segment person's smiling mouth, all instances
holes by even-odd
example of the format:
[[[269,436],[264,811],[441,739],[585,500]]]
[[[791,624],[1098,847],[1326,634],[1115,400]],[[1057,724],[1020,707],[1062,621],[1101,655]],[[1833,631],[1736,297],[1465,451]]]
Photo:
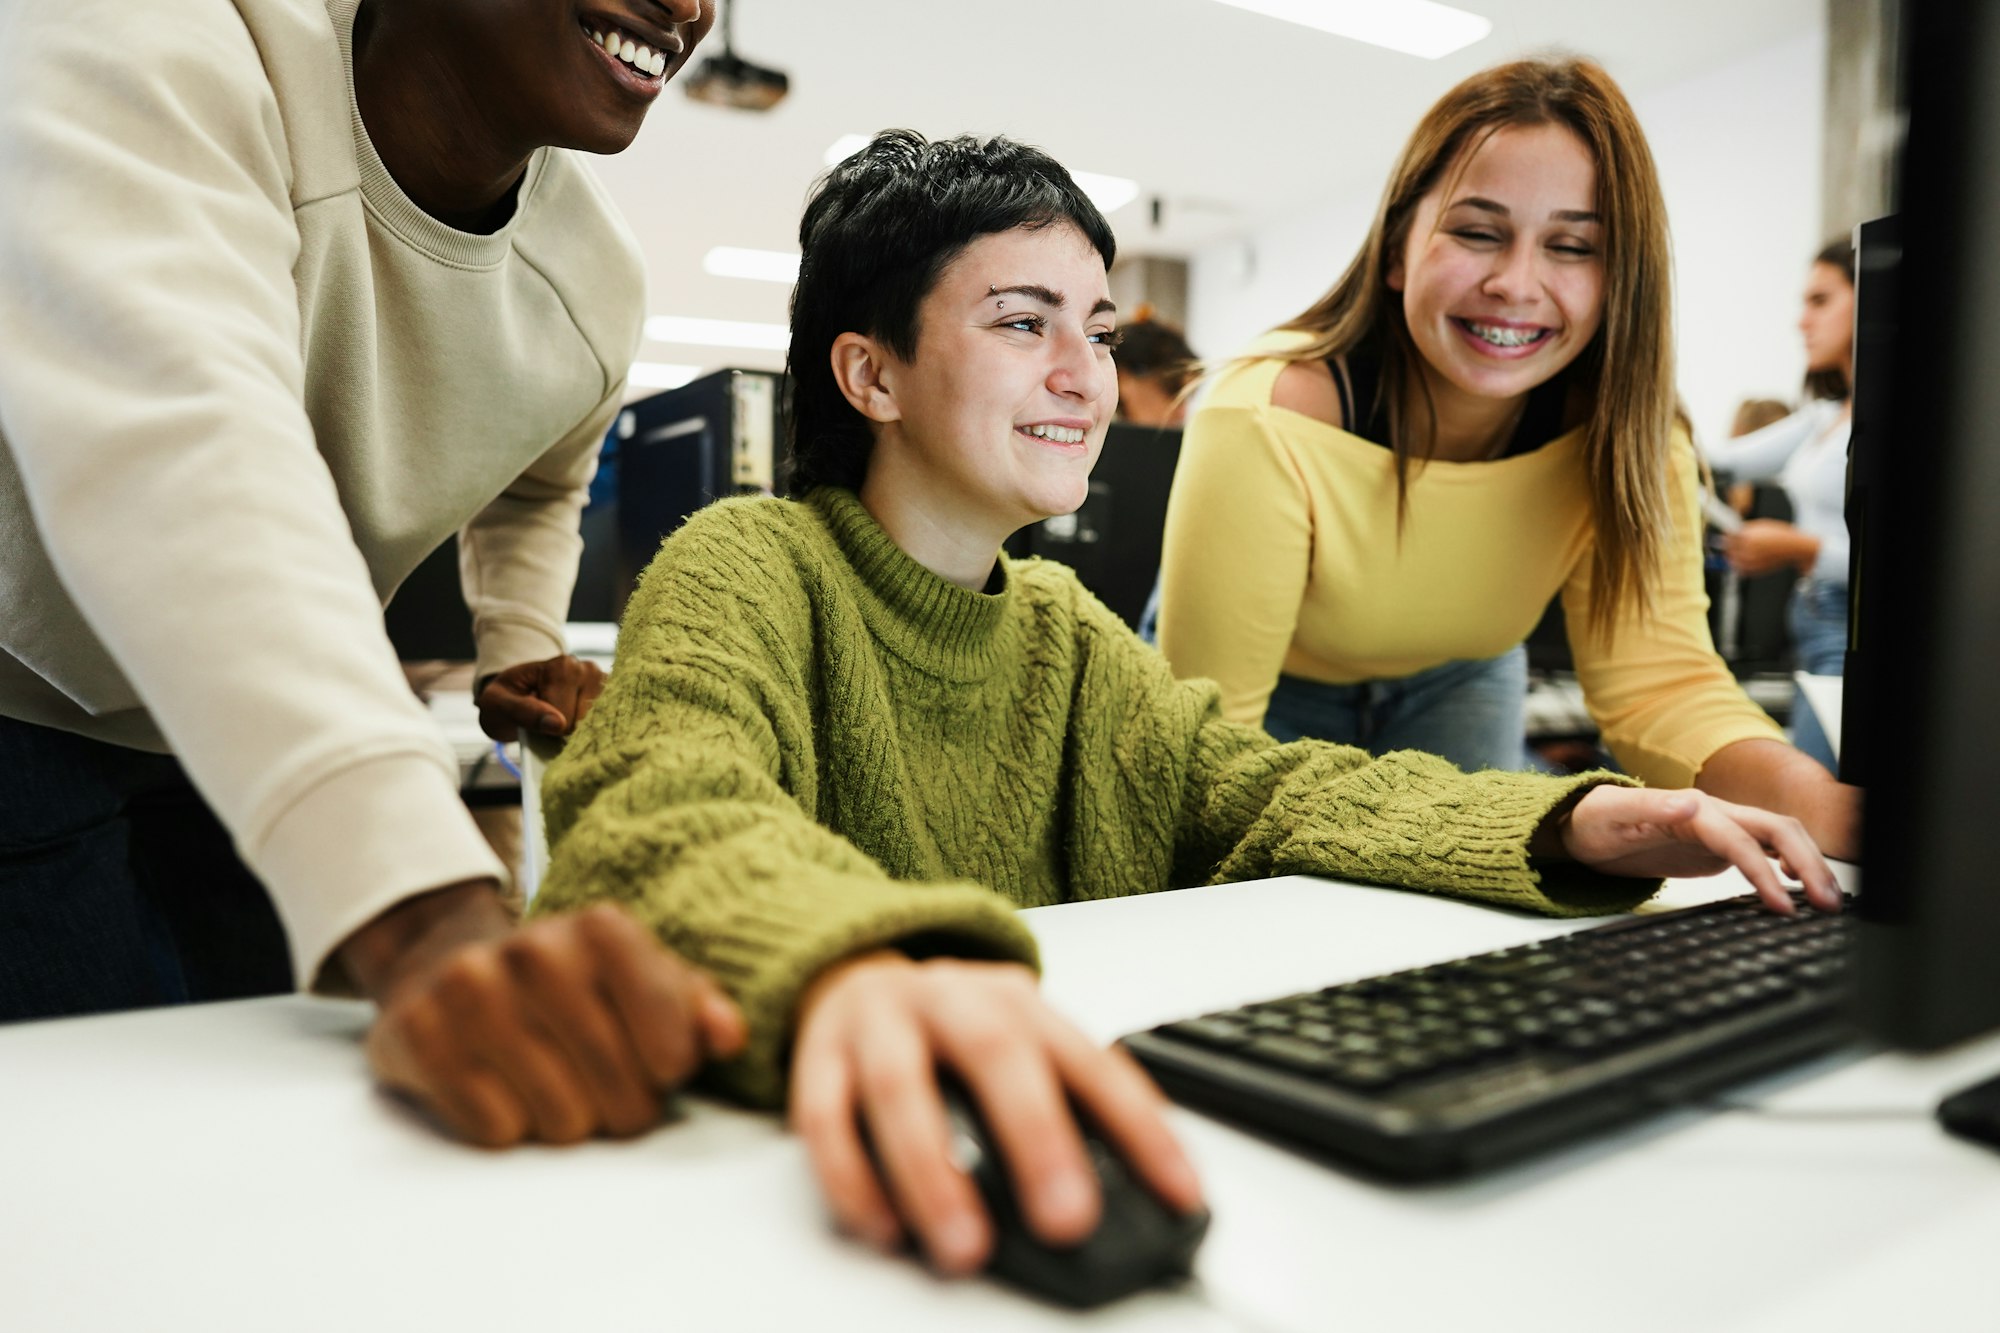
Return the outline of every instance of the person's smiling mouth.
[[[1014,426],[1015,433],[1026,436],[1040,443],[1065,450],[1081,449],[1087,441],[1089,430],[1088,424],[1069,421],[1043,422]]]
[[[678,39],[661,40],[646,34],[636,34],[629,29],[595,16],[582,16],[579,21],[580,31],[614,79],[632,92],[649,97],[657,94],[664,85],[666,72],[681,52]]]
[[[1547,326],[1509,321],[1490,321],[1450,316],[1450,322],[1475,346],[1491,354],[1510,356],[1526,354],[1554,336],[1556,330]]]

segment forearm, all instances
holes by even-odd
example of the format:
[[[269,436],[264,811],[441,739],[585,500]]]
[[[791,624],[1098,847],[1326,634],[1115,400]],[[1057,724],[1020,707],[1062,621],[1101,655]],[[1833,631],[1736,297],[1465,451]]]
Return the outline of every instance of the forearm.
[[[1267,737],[1200,781],[1206,789],[1190,810],[1194,846],[1232,840],[1212,868],[1211,883],[1290,874],[1310,874],[1442,892],[1550,914],[1594,914],[1627,909],[1651,894],[1654,886],[1571,869],[1553,873],[1537,860],[1562,861],[1559,831],[1562,813],[1584,789],[1618,778],[1599,773],[1566,779],[1493,771],[1467,775],[1435,757],[1408,752],[1372,759],[1362,751],[1310,741],[1280,746]]]
[[[1726,746],[1707,759],[1695,781],[1696,788],[1731,803],[1755,806],[1799,819],[1824,853],[1840,860],[1859,861],[1860,855],[1862,796],[1859,788],[1840,783],[1817,762],[1789,744],[1767,740],[1745,740]]]
[[[1794,527],[1791,542],[1787,553],[1789,561],[1802,577],[1811,575],[1815,570],[1822,547],[1822,540],[1801,528]]]
[[[622,384],[528,470],[468,523],[459,537],[461,584],[474,620],[479,678],[525,662],[538,661],[566,651],[562,630],[575,582],[582,545],[579,528],[603,435],[622,395]]]
[[[719,1073],[730,1091],[753,1102],[772,1103],[783,1088],[782,1056],[802,988],[832,962],[919,936],[948,940],[969,956],[1034,959],[1033,941],[998,895],[970,884],[898,883],[858,847],[810,816],[811,798],[795,799],[780,777],[779,746],[742,680],[760,674],[738,659],[728,678],[690,667],[662,672],[641,663],[615,676],[568,749],[551,768],[543,789],[552,856],[534,908],[537,915],[607,900],[620,902],[678,953],[717,976],[743,1010],[751,1038],[743,1057]]]

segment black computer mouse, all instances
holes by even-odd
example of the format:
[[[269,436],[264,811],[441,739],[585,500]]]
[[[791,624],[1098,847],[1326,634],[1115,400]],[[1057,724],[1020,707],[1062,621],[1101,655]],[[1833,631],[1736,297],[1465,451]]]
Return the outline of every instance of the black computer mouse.
[[[1035,1295],[1076,1308],[1095,1306],[1191,1273],[1193,1255],[1207,1232],[1210,1217],[1206,1208],[1189,1215],[1176,1214],[1135,1177],[1114,1148],[1082,1117],[1085,1147],[1097,1177],[1104,1204],[1097,1229],[1079,1245],[1060,1249],[1035,1238],[1015,1198],[1004,1160],[968,1092],[954,1081],[940,1080],[950,1121],[955,1158],[975,1182],[994,1225],[995,1243],[987,1271]]]
[[[1955,1135],[2000,1151],[2000,1077],[1995,1077],[1947,1096],[1939,1105],[1936,1113],[1944,1128]]]

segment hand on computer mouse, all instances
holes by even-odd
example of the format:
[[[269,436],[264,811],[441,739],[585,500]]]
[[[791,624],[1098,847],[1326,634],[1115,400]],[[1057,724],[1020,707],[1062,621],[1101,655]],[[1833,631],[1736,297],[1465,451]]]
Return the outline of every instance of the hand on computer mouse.
[[[819,976],[803,997],[792,1063],[790,1114],[840,1226],[886,1249],[902,1241],[905,1221],[936,1269],[949,1274],[973,1273],[989,1258],[995,1233],[976,1189],[952,1156],[951,1130],[935,1072],[942,1065],[962,1079],[998,1142],[1030,1232],[1050,1245],[1074,1245],[1092,1234],[1103,1203],[1071,1102],[1085,1111],[1149,1190],[1170,1208],[1186,1214],[1201,1207],[1201,1192],[1193,1168],[1163,1119],[1164,1099],[1136,1063],[1121,1050],[1099,1047],[1046,1006],[1030,971],[1021,965],[940,958],[918,961],[886,949],[843,961]],[[879,1180],[862,1137],[864,1125],[886,1178]]]

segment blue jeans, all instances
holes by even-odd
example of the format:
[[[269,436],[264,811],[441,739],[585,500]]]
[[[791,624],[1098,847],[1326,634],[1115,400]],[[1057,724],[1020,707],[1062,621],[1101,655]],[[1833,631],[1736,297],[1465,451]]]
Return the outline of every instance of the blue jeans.
[[[1360,747],[1376,755],[1408,748],[1438,754],[1468,772],[1484,768],[1519,770],[1528,767],[1525,752],[1526,648],[1522,646],[1489,660],[1452,661],[1399,679],[1369,681],[1351,685],[1329,685],[1281,675],[1267,710],[1264,727],[1279,740],[1314,738]]]
[[[286,936],[264,889],[238,859],[228,836],[173,758],[142,752],[11,719],[0,718],[0,1022],[283,992],[293,988]]]
[[[1815,674],[1837,676],[1843,675],[1847,636],[1848,588],[1808,577],[1795,584],[1787,613],[1798,669]],[[1837,774],[1838,766],[1831,744],[1816,714],[1801,695],[1794,710],[1792,731],[1795,746]]]

